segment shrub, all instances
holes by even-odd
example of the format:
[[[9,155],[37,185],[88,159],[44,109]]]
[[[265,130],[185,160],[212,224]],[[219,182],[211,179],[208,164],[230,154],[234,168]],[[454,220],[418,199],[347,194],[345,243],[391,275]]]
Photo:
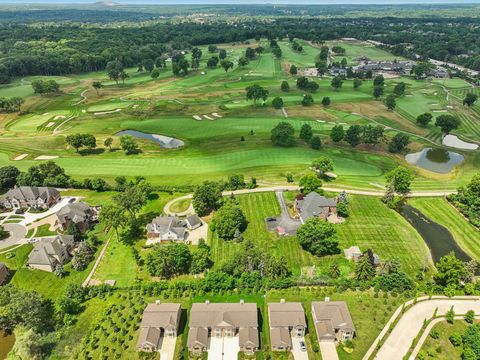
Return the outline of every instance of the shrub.
[[[449,339],[453,346],[457,347],[461,345],[462,343],[462,337],[461,335],[457,333],[453,333],[449,338]]]

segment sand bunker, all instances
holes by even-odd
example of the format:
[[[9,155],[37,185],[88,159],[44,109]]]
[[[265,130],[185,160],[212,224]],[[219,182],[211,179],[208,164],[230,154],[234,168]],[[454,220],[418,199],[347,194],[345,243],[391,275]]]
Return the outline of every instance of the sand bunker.
[[[45,113],[41,116],[46,116],[50,114],[47,112],[48,113]]]
[[[449,111],[445,110],[434,110],[431,112],[438,113],[445,113]]]
[[[215,120],[207,115],[203,115],[204,118],[210,120]]]
[[[131,107],[134,109],[138,108],[138,106],[140,105],[136,104]]]
[[[30,154],[22,154],[14,158],[14,161],[18,161],[22,160],[28,156]]]
[[[67,116],[59,115],[57,116],[55,116],[54,119],[55,120],[65,119],[66,117]]]
[[[200,121],[203,119],[201,117],[197,115],[194,115],[192,116],[195,120]]]
[[[324,123],[327,121],[319,120],[317,119],[316,121],[320,123]]]
[[[49,122],[46,126],[46,128],[49,128],[53,126],[54,125],[56,124],[53,122]]]
[[[42,155],[43,156],[39,156],[34,159],[36,160],[49,160],[58,158],[58,156],[54,156]]]
[[[222,116],[217,113],[212,113],[213,116],[218,118],[222,118]]]
[[[82,113],[86,113],[86,110],[84,109],[83,108]]]

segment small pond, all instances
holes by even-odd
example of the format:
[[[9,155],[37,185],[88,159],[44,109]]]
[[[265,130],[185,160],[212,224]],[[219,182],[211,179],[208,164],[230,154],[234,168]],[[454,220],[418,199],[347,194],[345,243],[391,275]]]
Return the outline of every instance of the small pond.
[[[178,139],[162,135],[145,133],[133,130],[125,130],[117,133],[116,136],[129,135],[137,138],[149,140],[154,142],[160,146],[160,147],[169,149],[172,148],[178,148],[184,146],[184,142]]]
[[[0,360],[2,359],[6,359],[8,353],[9,353],[13,346],[15,342],[15,336],[12,334],[7,335],[3,330],[0,330]]]
[[[438,262],[441,257],[446,255],[452,251],[454,252],[457,258],[463,261],[468,261],[472,259],[461,249],[448,229],[441,225],[433,221],[415,208],[406,204],[401,211],[402,216],[415,228],[425,241],[430,250],[434,263]]]
[[[441,140],[443,145],[455,148],[467,150],[474,150],[478,149],[479,145],[478,144],[466,142],[458,138],[457,136],[448,134],[450,135],[443,136],[445,137]]]
[[[453,168],[455,166],[462,163],[464,160],[464,156],[460,154],[442,149],[426,148],[419,152],[407,154],[405,158],[408,163],[433,172],[445,174],[450,172]]]

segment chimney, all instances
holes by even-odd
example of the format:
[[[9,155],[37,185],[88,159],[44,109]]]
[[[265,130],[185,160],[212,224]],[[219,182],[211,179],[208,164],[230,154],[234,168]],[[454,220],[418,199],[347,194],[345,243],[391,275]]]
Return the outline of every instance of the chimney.
[[[160,305],[161,301],[160,303],[160,300],[155,300],[155,304],[158,305]]]
[[[240,304],[244,304],[244,302],[245,304],[244,299],[240,299]]]
[[[280,299],[280,303],[284,304],[285,303],[285,299],[281,298],[283,299]]]
[[[210,301],[209,300],[205,300],[205,304],[208,304],[206,305],[210,304]]]
[[[324,299],[325,302],[330,302],[330,297],[325,297],[325,301]]]

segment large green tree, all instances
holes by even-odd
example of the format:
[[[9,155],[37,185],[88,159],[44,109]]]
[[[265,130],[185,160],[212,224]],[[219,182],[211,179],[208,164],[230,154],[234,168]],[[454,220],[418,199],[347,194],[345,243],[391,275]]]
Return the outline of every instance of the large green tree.
[[[271,134],[271,140],[274,146],[290,147],[295,145],[294,128],[290,123],[284,122],[279,122],[277,126],[272,129]]]
[[[338,241],[336,237],[336,231],[333,225],[326,221],[316,218],[310,218],[297,230],[297,237],[299,240],[301,247],[317,256],[323,256],[335,254],[339,252],[338,245]]]
[[[208,215],[210,212],[219,208],[222,198],[222,188],[220,184],[216,182],[210,181],[206,181],[195,188],[192,199],[192,204],[197,214],[201,216]]]
[[[244,231],[247,225],[247,221],[242,209],[231,202],[226,202],[214,215],[212,222],[212,227],[219,237],[226,240],[230,240],[234,239],[236,235]]]

